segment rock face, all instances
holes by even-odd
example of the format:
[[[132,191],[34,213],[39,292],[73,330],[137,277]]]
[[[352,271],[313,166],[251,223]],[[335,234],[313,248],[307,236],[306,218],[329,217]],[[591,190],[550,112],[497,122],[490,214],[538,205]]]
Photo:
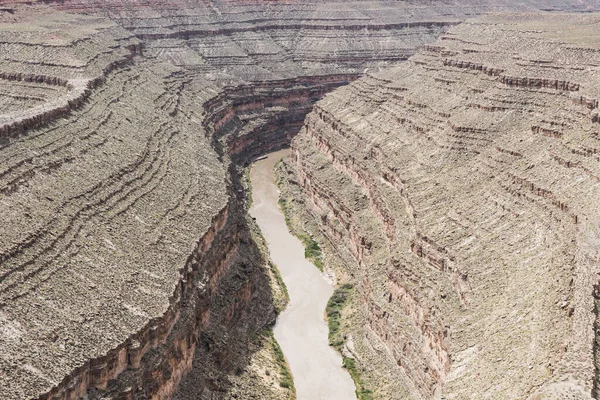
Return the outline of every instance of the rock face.
[[[244,341],[275,318],[262,256],[252,242],[245,219],[237,166],[261,153],[287,144],[314,103],[326,92],[357,78],[368,68],[377,69],[403,59],[465,17],[492,10],[509,11],[549,8],[598,9],[598,2],[581,8],[578,1],[533,2],[431,2],[426,8],[419,2],[323,2],[177,1],[147,2],[66,0],[33,5],[29,2],[3,2],[0,12],[0,215],[0,398],[5,399],[124,399],[171,398],[193,364],[197,367],[184,386],[204,396],[222,397],[227,388],[226,374],[244,366]],[[518,238],[501,239],[531,253],[501,252],[503,269],[493,268],[476,255],[500,228],[458,234],[463,247],[426,229],[407,234],[407,228],[424,216],[426,208],[415,196],[394,198],[402,208],[390,208],[384,196],[372,195],[366,203],[385,224],[384,230],[365,219],[374,236],[366,235],[361,224],[338,235],[349,235],[362,266],[368,265],[382,231],[387,243],[396,243],[433,262],[430,281],[442,286],[451,312],[463,313],[465,329],[486,311],[477,307],[476,273],[469,261],[503,274],[508,293],[521,293],[517,271],[538,255],[526,244],[536,240],[551,248],[538,259],[550,272],[535,290],[547,290],[552,279],[564,296],[555,308],[544,304],[560,295],[533,292],[527,301],[552,312],[520,316],[540,332],[528,354],[548,359],[553,369],[561,358],[556,337],[569,330],[568,313],[586,323],[576,304],[590,300],[586,282],[574,280],[575,292],[562,284],[573,276],[573,252],[584,247],[566,241],[588,214],[577,207],[593,207],[591,188],[575,201],[549,183],[529,176],[543,165],[521,156],[535,164],[528,170],[494,178],[509,188],[504,207],[513,207],[514,193],[522,193],[514,215],[539,215],[535,222],[552,234],[531,237],[532,224],[523,227]],[[402,350],[404,333],[385,339],[393,354],[404,351],[416,364],[409,377],[423,397],[475,376],[469,356],[482,361],[482,373],[493,374],[486,347],[466,349],[468,338],[453,340],[458,331],[446,329],[432,291],[416,294],[403,281],[410,270],[397,267],[395,277],[382,281],[381,268],[374,268],[372,282],[365,278],[365,307],[372,315],[372,330],[381,337],[391,334],[377,305],[383,290],[368,285],[389,285],[390,307],[415,315],[407,320],[415,340]],[[552,152],[552,159],[567,162],[564,173],[590,171],[571,183],[582,188],[593,175],[593,138],[583,147],[574,144],[579,118],[598,121],[588,113],[596,96],[578,74],[588,74],[586,60],[596,53],[571,47],[584,61],[556,70],[554,60],[522,60],[523,68],[486,76],[476,67],[443,66],[457,76],[470,75],[476,85],[480,76],[513,91],[554,93],[553,101],[562,102],[564,89],[575,94],[562,118],[539,117],[527,127],[528,140],[570,142]],[[471,131],[466,119],[451,120],[450,104],[467,107],[474,119],[481,113],[500,115],[494,133],[508,127],[516,109],[538,115],[546,98],[487,100],[481,95],[442,105],[446,114],[433,117],[427,102],[413,89],[411,108],[402,123],[412,127],[412,113],[421,114],[425,122],[414,122],[414,130],[451,121],[456,139],[445,138],[447,160],[464,157],[466,167],[458,172],[483,181],[484,176],[468,172],[468,159],[486,143],[486,126]],[[408,88],[372,76],[348,90],[364,87],[365,97],[356,106],[377,103],[394,94],[400,102]],[[434,52],[421,54],[423,72],[430,62],[464,62],[479,58],[475,52],[453,57]],[[401,189],[400,170],[416,168],[411,164],[387,171],[385,188],[393,193]],[[510,158],[523,151],[517,144],[498,145],[496,159]],[[497,222],[504,203],[480,216],[479,227]],[[322,105],[309,121],[310,126],[337,116]],[[347,220],[370,216],[336,199]],[[309,186],[311,170],[301,161],[302,181],[318,203],[320,195]],[[424,179],[418,193],[431,202],[439,192]],[[523,72],[530,64],[547,71],[539,83]],[[396,264],[420,270],[422,265],[403,252]],[[536,364],[532,382],[544,382],[548,370]],[[450,39],[448,44],[476,51],[478,46]],[[414,216],[405,221],[394,214],[408,206]],[[368,143],[368,156],[375,160],[385,155]],[[360,170],[348,164],[346,172],[361,180]],[[465,368],[450,360],[450,354],[462,356]],[[556,332],[543,331],[556,320]],[[449,77],[444,87],[451,91],[454,83]],[[568,297],[570,293],[586,294],[581,299]],[[582,361],[582,371],[588,371],[588,359]],[[371,102],[368,88],[379,96]],[[464,210],[455,206],[458,219]]]
[[[305,191],[304,204],[319,223],[321,231],[347,260],[354,260],[344,273],[357,283],[359,314],[351,332],[352,351],[376,385],[379,398],[512,398],[589,398],[596,395],[598,378],[594,302],[599,297],[594,288],[600,272],[598,201],[600,197],[600,127],[598,115],[600,92],[600,16],[513,14],[487,16],[453,27],[435,43],[427,46],[407,62],[380,73],[368,73],[365,77],[324,97],[309,115],[300,134],[293,140],[293,165],[297,182]]]

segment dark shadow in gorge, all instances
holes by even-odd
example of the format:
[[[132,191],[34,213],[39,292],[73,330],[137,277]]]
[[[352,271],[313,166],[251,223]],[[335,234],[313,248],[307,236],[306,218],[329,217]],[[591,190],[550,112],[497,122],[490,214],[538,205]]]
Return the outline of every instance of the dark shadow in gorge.
[[[276,315],[273,305],[273,299],[265,267],[265,260],[252,238],[246,217],[243,199],[244,193],[232,188],[241,188],[239,176],[233,174],[230,192],[240,194],[231,196],[228,217],[223,227],[214,238],[213,245],[204,253],[193,285],[188,285],[196,290],[186,290],[179,318],[166,342],[145,354],[138,369],[129,369],[110,382],[106,390],[91,389],[88,393],[88,399],[99,399],[108,397],[115,400],[128,399],[149,399],[162,391],[161,383],[172,380],[176,386],[178,378],[171,375],[177,372],[177,362],[193,363],[193,369],[184,378],[174,397],[179,400],[204,398],[221,399],[231,386],[226,376],[244,371],[250,359],[249,344],[256,334],[275,322]]]
[[[273,297],[269,285],[269,279],[261,266],[267,263],[250,234],[250,230],[258,228],[249,226],[249,219],[245,218],[247,198],[242,182],[245,167],[258,157],[289,146],[292,138],[299,132],[305,117],[313,109],[313,104],[334,88],[347,84],[353,77],[343,76],[326,79],[326,84],[308,82],[288,81],[268,83],[264,86],[236,88],[225,92],[227,106],[223,106],[224,98],[218,98],[204,106],[208,116],[203,126],[214,137],[213,146],[221,158],[227,157],[231,162],[229,169],[231,195],[235,200],[237,223],[224,238],[225,240],[241,232],[239,259],[225,286],[234,285],[241,276],[254,275],[254,298],[247,310],[240,311],[239,317],[229,320],[233,323],[218,326],[208,335],[201,336],[199,345],[195,355],[193,370],[186,376],[174,399],[178,400],[205,399],[222,399],[231,387],[227,374],[239,373],[246,368],[251,357],[248,344],[251,339],[266,326],[273,326],[276,318],[273,306]],[[292,90],[274,93],[283,83],[294,86]],[[248,123],[259,121],[252,130],[247,129]],[[225,117],[233,110],[233,118]],[[220,306],[221,311],[228,308]]]
[[[208,399],[222,399],[233,386],[228,376],[242,373],[247,367],[252,356],[251,343],[264,328],[275,324],[276,316],[265,258],[254,241],[251,231],[257,229],[246,215],[247,194],[242,183],[244,170],[255,158],[288,146],[302,126],[305,117],[326,93],[355,79],[358,75],[333,75],[317,77],[305,77],[226,89],[218,96],[203,105],[207,116],[203,123],[206,134],[213,138],[212,146],[223,162],[230,162],[228,190],[230,199],[227,218],[222,229],[218,231],[211,247],[202,254],[197,274],[191,285],[187,284],[179,318],[165,343],[146,353],[137,369],[129,369],[110,382],[105,390],[93,389],[88,392],[90,400],[110,397],[116,400],[148,399],[166,390],[171,390],[181,382],[175,392],[175,400]]]
[[[201,299],[210,309],[211,329],[201,333],[194,358],[192,371],[185,377],[174,398],[178,400],[199,399],[220,399],[230,390],[231,384],[227,377],[231,374],[240,374],[247,367],[252,355],[250,351],[250,343],[265,327],[275,324],[276,314],[273,304],[273,297],[265,267],[266,261],[253,239],[250,232],[251,228],[245,215],[245,195],[240,180],[241,176],[235,171],[235,165],[231,165],[232,186],[235,197],[233,213],[236,219],[219,235],[218,241],[224,245],[235,239],[239,247],[237,253],[232,260],[233,264],[214,295]],[[224,256],[215,251],[210,257],[215,258]]]

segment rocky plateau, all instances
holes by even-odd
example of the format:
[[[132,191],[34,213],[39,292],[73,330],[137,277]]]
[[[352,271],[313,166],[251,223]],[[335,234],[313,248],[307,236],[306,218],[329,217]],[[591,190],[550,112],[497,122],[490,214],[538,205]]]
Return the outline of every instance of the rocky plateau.
[[[292,142],[293,156],[281,173],[288,184],[287,193],[308,216],[313,228],[340,258],[338,272],[357,286],[348,315],[346,350],[359,360],[371,382],[385,382],[374,388],[376,398],[513,399],[577,399],[598,398],[599,375],[598,292],[600,229],[598,213],[600,191],[599,140],[600,52],[599,15],[507,14],[476,18],[452,27],[433,44],[428,44],[406,62],[377,73],[372,73],[326,96],[307,117],[301,132]]]
[[[83,0],[1,1],[0,13],[0,400],[283,398],[280,388],[242,379],[252,367],[252,342],[276,319],[276,285],[247,208],[242,169],[257,156],[293,144],[293,159],[284,166],[284,184],[299,216],[314,221],[306,226],[326,241],[339,280],[352,282],[356,289],[344,314],[347,339],[344,352],[355,358],[376,398],[586,398],[597,393],[600,347],[596,346],[594,303],[598,302],[598,245],[600,45],[597,1],[312,1],[172,0],[150,1]],[[538,14],[499,14],[473,19],[482,13],[534,12]]]

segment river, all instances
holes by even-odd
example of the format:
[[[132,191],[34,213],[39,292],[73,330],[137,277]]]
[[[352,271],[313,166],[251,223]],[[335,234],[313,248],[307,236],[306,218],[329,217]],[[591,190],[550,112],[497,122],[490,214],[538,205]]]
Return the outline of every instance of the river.
[[[289,154],[289,149],[269,154],[267,158],[256,162],[251,171],[253,205],[250,211],[266,239],[272,260],[278,267],[289,292],[290,302],[286,310],[281,313],[274,329],[274,336],[279,343],[289,363],[297,393],[298,400],[356,400],[355,386],[347,371],[343,368],[341,355],[334,349],[328,345],[328,328],[324,318],[324,311],[328,300],[333,292],[333,288],[323,277],[318,269],[304,257],[304,248],[302,243],[288,231],[284,217],[278,206],[279,193],[274,181],[274,165],[283,157]]]

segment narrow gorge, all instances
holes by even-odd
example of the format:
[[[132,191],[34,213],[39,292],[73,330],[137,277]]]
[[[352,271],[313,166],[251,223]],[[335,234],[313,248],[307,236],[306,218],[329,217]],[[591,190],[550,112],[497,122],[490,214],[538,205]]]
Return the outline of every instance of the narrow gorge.
[[[329,341],[338,348],[362,398],[393,399],[565,398],[586,399],[599,392],[594,285],[598,284],[598,148],[600,75],[598,1],[348,1],[168,0],[143,2],[110,0],[1,1],[0,16],[0,400],[275,399],[294,398],[281,351],[269,331],[288,301],[249,207],[247,168],[257,157],[291,145],[292,155],[276,172],[292,228],[309,234],[322,244],[327,269],[350,288]]]
[[[293,155],[281,173],[290,206],[305,214],[306,227],[342,257],[338,265],[339,274],[358,284],[345,331],[347,348],[364,366],[370,381],[387,383],[376,391],[379,398],[411,398],[586,399],[597,395],[598,378],[594,304],[600,264],[598,212],[599,180],[598,149],[600,76],[599,15],[581,16],[512,14],[483,17],[456,26],[402,64],[380,73],[373,73],[327,95],[308,116],[300,134],[292,141]]]
[[[278,206],[279,194],[275,185],[274,165],[290,152],[286,150],[269,154],[267,158],[254,163],[251,174],[253,204],[250,213],[255,219],[269,246],[269,256],[278,267],[289,294],[289,305],[279,316],[273,333],[289,362],[298,398],[313,399],[317,398],[347,400],[355,399],[355,386],[349,374],[342,367],[342,358],[328,343],[328,328],[323,316],[328,301],[333,293],[333,287],[313,264],[305,258],[305,249],[303,243],[289,232],[285,218]]]

